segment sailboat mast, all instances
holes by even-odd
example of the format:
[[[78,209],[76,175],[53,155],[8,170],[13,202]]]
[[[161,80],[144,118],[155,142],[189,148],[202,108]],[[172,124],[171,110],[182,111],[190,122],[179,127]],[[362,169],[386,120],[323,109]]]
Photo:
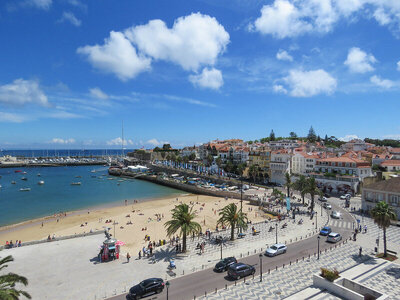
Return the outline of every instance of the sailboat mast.
[[[122,149],[121,156],[123,159],[124,153],[124,134],[123,119],[122,122]]]

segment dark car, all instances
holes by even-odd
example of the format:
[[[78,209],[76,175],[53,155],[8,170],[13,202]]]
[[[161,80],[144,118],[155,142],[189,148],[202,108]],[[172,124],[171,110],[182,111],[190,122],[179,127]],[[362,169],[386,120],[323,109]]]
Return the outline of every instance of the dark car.
[[[326,236],[332,232],[331,228],[327,226],[326,226],[322,228],[319,234],[323,236]]]
[[[162,292],[164,288],[164,284],[163,279],[159,278],[151,278],[145,280],[134,286],[130,288],[129,292],[126,297],[126,299],[131,300],[135,300],[151,294],[155,294],[160,293]]]
[[[330,195],[326,193],[323,195],[327,198],[330,198]]]
[[[227,270],[230,265],[237,263],[237,261],[235,257],[227,257],[220,261],[216,264],[214,270],[218,272],[222,272]]]
[[[246,276],[251,275],[255,273],[255,269],[254,266],[249,265],[242,263],[236,263],[229,266],[228,271],[228,276],[234,279],[239,279]]]

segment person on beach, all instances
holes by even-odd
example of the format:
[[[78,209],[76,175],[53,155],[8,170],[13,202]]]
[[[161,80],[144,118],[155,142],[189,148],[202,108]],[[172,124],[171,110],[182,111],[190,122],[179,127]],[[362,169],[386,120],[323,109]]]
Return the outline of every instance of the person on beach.
[[[129,263],[130,257],[131,257],[129,253],[129,251],[126,256],[127,258],[127,263]]]
[[[141,251],[139,249],[138,257],[140,261],[141,258]]]

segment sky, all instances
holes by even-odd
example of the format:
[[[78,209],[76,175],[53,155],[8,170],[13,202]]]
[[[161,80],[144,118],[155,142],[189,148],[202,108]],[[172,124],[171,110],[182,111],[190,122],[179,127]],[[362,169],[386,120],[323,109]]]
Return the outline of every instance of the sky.
[[[175,147],[195,145],[215,139],[238,138],[253,140],[268,136],[272,128],[277,136],[288,136],[291,130],[304,137],[312,126],[321,137],[333,135],[343,140],[355,138],[400,138],[400,42],[400,1],[396,0],[183,0],[156,1],[104,0],[2,0],[0,4],[0,143],[0,149],[120,148],[123,128],[126,148],[148,148],[170,143]]]

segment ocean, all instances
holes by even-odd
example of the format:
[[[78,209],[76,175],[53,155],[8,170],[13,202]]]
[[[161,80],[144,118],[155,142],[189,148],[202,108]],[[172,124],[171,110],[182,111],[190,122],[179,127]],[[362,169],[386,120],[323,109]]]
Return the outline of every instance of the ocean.
[[[108,176],[107,167],[101,166],[69,166],[67,167],[40,167],[6,168],[0,169],[0,216],[0,226],[17,223],[31,219],[47,216],[60,212],[84,209],[97,206],[124,205],[124,200],[142,200],[181,195],[183,191],[170,188],[140,180],[119,178]],[[25,175],[21,172],[15,173],[15,169],[27,172]],[[81,185],[71,185],[72,182],[81,182]],[[20,191],[21,188],[30,188],[30,191]],[[38,184],[40,180],[44,181],[43,185]],[[25,182],[21,177],[27,177]],[[12,181],[17,182],[12,185]]]
[[[29,158],[32,157],[65,157],[70,156],[75,157],[84,156],[88,157],[89,156],[106,156],[111,155],[109,156],[121,155],[122,151],[121,149],[49,149],[21,150],[10,150],[0,149],[0,157],[8,155],[12,156]],[[133,151],[133,149],[124,149],[124,154]]]

